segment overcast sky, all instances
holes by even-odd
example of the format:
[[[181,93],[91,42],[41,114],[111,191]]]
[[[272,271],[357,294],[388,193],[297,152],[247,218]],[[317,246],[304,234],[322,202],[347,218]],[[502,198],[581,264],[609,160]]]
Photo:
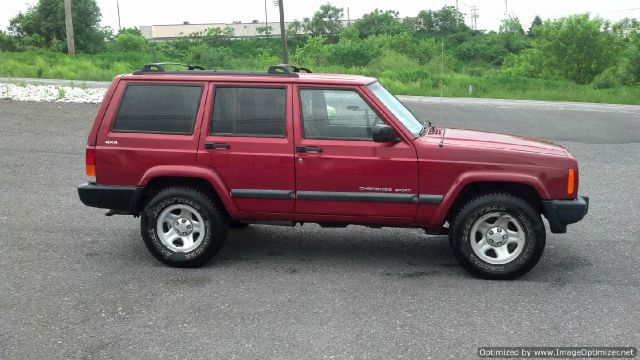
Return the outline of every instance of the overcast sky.
[[[119,0],[122,26],[129,27],[145,25],[174,24],[186,21],[193,23],[211,23],[239,21],[248,22],[254,19],[265,21],[264,0],[242,0],[222,1],[182,0],[168,4],[162,1],[154,0]],[[633,17],[640,18],[640,0],[612,0],[604,1],[588,0],[508,0],[508,14],[518,17],[526,30],[535,15],[540,15],[543,19],[560,17],[572,14],[588,12],[615,21],[625,17]],[[350,8],[350,18],[355,19],[376,8],[385,10],[390,9],[399,11],[401,17],[414,16],[422,9],[438,9],[445,5],[455,5],[455,0],[442,1],[438,0],[427,1],[405,0],[330,0],[333,5],[345,8],[345,20],[347,15],[346,8]],[[478,8],[478,29],[497,30],[505,12],[505,0],[465,0],[459,2],[460,10],[468,15],[472,5]],[[286,21],[311,16],[326,0],[284,0]],[[0,28],[6,29],[10,18],[37,2],[37,0],[0,0]],[[118,30],[118,22],[116,0],[97,0],[103,15],[103,25]],[[278,7],[273,5],[273,0],[267,0],[267,6],[269,21],[278,20]]]

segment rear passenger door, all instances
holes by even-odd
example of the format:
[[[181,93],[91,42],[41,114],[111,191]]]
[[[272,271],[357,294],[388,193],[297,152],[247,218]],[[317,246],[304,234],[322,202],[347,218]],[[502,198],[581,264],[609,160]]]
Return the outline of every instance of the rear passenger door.
[[[293,213],[295,198],[295,184],[293,160],[293,141],[291,99],[292,95],[291,86],[284,84],[245,83],[241,84],[225,83],[215,83],[210,86],[213,97],[209,102],[207,126],[203,127],[200,151],[226,184],[236,205],[240,211],[250,213]]]

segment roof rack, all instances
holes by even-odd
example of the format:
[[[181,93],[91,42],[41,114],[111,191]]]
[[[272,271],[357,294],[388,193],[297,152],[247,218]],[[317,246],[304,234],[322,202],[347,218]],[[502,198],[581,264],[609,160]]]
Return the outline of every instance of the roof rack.
[[[270,65],[266,72],[246,71],[211,70],[206,70],[201,66],[167,62],[162,63],[157,63],[145,64],[142,69],[132,73],[135,75],[160,74],[183,75],[191,75],[195,73],[205,75],[234,75],[257,76],[278,76],[299,77],[298,73],[302,72],[311,73],[309,69],[286,64]],[[166,68],[167,65],[181,66],[187,69],[189,71],[167,71]]]
[[[273,65],[269,66],[268,71],[270,73],[277,73],[279,72],[287,74],[303,72],[308,73],[312,73],[310,72],[312,71],[307,68],[301,67],[297,67],[293,65],[287,64],[280,64],[276,65]]]
[[[170,65],[186,67],[187,69],[191,71],[196,70],[205,70],[203,67],[195,65],[191,65],[179,63],[168,62],[164,62],[160,63],[145,64],[142,70],[140,70],[144,72],[166,72],[165,66]]]

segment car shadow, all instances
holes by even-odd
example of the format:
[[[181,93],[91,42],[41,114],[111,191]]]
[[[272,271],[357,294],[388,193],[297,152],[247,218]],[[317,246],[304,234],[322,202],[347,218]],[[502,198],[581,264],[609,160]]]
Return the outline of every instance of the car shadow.
[[[444,276],[475,280],[476,278],[466,272],[457,262],[450,248],[447,236],[435,236],[427,235],[420,229],[385,228],[373,229],[362,226],[351,226],[339,229],[323,228],[315,224],[306,224],[302,226],[288,227],[261,225],[252,225],[246,228],[230,230],[228,238],[221,250],[203,269],[239,269],[248,266],[280,270],[292,274],[309,270],[325,269],[350,271],[357,270],[385,276],[401,278],[414,278],[432,276]],[[563,250],[557,249],[551,257],[560,257],[547,260],[544,256],[540,263],[529,273],[522,276],[521,281],[528,281],[549,283],[553,287],[562,287],[568,280],[557,274],[574,262],[568,261],[561,255]],[[131,243],[134,248],[122,255],[139,265],[165,267],[149,255],[140,240]],[[132,239],[138,237],[140,233],[131,233]],[[556,246],[562,246],[560,241]]]
[[[261,225],[252,225],[243,229],[230,230],[226,244],[210,266],[246,261],[271,262],[293,261],[298,262],[324,262],[336,267],[357,264],[364,266],[372,265],[379,270],[382,264],[395,266],[424,267],[458,268],[458,265],[450,250],[446,236],[428,236],[420,229],[400,229],[394,228],[372,229],[361,226],[350,226],[345,229],[323,228],[315,224],[306,224],[302,226],[284,227]]]

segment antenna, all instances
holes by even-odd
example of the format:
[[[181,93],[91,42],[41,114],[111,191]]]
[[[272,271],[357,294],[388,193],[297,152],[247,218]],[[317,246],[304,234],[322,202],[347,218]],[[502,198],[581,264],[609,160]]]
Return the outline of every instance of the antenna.
[[[444,38],[442,35],[441,40],[441,66],[440,87],[440,124],[444,123],[443,122],[443,115],[444,111],[443,102],[443,91],[444,69]]]

